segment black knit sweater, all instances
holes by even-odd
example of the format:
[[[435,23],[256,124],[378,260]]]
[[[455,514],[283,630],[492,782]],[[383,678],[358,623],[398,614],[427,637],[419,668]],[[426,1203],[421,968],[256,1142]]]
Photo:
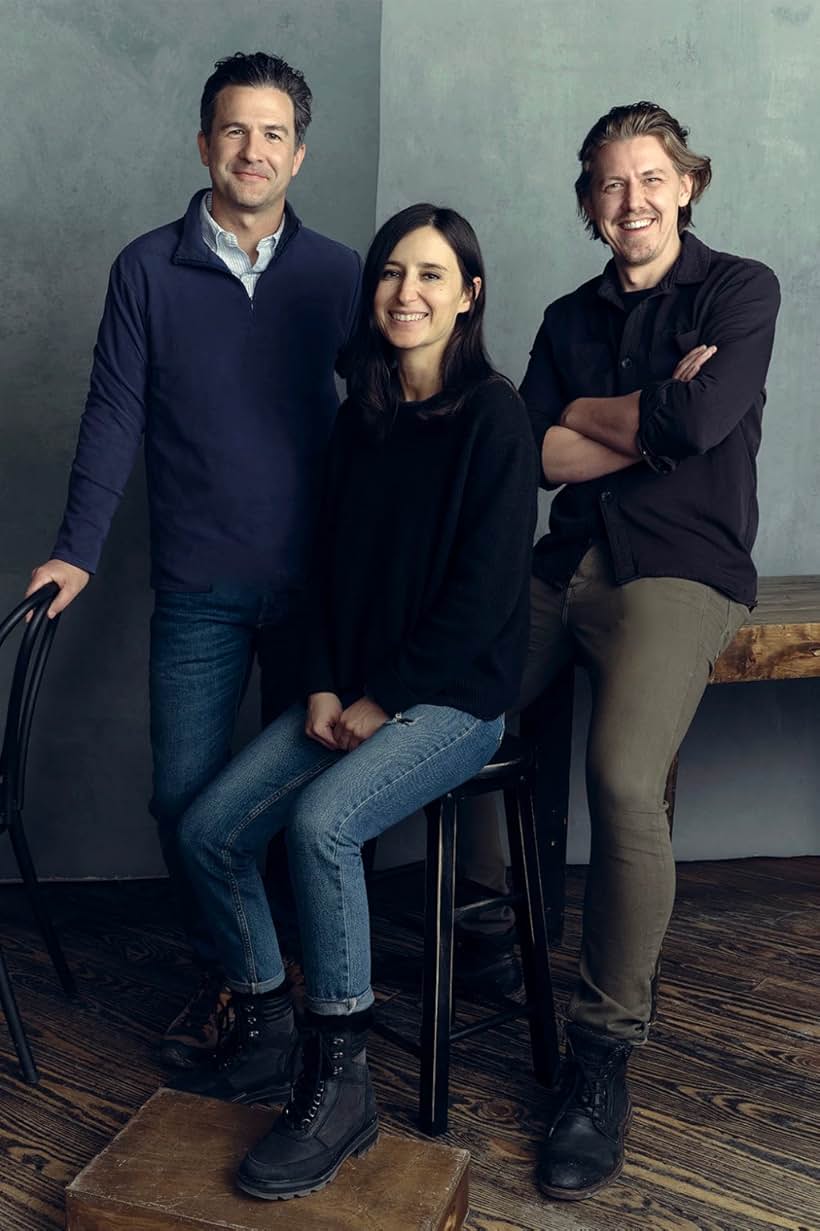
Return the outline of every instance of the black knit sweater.
[[[379,439],[363,426],[360,409],[349,400],[340,409],[329,452],[311,603],[305,692],[335,692],[346,705],[366,693],[391,715],[421,703],[451,706],[488,720],[499,715],[516,700],[526,653],[531,549],[535,521],[538,464],[526,410],[514,389],[499,377],[483,382],[457,414],[436,414],[440,398],[401,405],[386,439]]]

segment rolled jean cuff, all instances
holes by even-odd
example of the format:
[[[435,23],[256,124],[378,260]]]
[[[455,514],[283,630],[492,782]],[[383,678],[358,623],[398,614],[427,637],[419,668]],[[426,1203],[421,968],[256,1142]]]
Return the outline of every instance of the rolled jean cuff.
[[[375,998],[372,988],[368,987],[362,994],[339,1001],[320,1000],[306,995],[304,1001],[305,1008],[320,1016],[348,1016],[371,1008],[375,1002]]]
[[[225,981],[232,991],[247,995],[259,995],[267,993],[282,987],[286,981],[284,970],[281,975],[260,981],[249,983],[240,981],[227,977]]]

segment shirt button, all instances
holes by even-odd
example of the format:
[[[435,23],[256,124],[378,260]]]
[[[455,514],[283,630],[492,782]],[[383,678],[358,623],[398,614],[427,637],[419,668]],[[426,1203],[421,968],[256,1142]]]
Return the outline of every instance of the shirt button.
[[[625,370],[631,367],[632,363],[631,358],[627,356],[621,359],[620,363],[620,367]]]
[[[612,493],[610,490],[606,490],[601,493],[601,500],[604,502],[609,502],[612,498]]]

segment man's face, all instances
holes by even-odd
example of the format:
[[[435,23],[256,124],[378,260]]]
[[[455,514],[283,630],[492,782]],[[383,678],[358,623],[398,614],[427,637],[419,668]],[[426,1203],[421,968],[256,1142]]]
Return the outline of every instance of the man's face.
[[[679,207],[688,203],[692,190],[691,176],[679,174],[659,139],[652,135],[607,143],[598,151],[592,167],[590,193],[585,203],[586,211],[611,249],[624,288],[642,289],[656,285],[673,264],[680,250],[680,240],[677,225]]]
[[[200,131],[198,142],[202,162],[210,171],[215,217],[221,212],[229,217],[232,212],[280,215],[291,179],[297,174],[303,160],[305,147],[296,147],[293,102],[287,94],[273,87],[227,86],[217,95],[211,132],[207,139]]]

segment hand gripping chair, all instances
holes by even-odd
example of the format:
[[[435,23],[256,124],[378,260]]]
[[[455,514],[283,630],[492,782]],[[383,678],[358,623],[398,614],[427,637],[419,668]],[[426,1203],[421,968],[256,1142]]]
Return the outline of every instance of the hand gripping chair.
[[[0,647],[14,629],[22,625],[23,633],[12,675],[5,727],[0,755],[0,833],[8,833],[31,908],[62,986],[68,996],[76,995],[76,987],[44,903],[23,827],[24,780],[31,727],[37,696],[59,618],[47,620],[47,609],[59,588],[52,581],[20,603],[0,625]],[[4,957],[0,946],[0,1000],[26,1082],[36,1085],[39,1077],[18,1010]],[[30,622],[24,622],[29,612],[33,613]]]

